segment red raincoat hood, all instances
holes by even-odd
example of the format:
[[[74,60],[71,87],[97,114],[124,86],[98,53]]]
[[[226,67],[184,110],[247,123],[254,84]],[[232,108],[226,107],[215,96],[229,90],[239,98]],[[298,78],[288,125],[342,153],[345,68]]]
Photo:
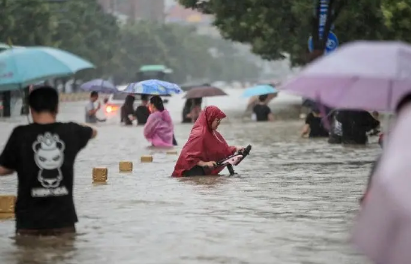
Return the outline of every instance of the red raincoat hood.
[[[184,146],[177,162],[172,176],[178,177],[183,176],[184,171],[190,170],[192,168],[200,161],[208,162],[209,161],[218,161],[234,153],[236,149],[235,147],[230,147],[219,133],[210,127],[215,119],[224,119],[226,116],[220,109],[215,106],[207,106],[200,114],[191,131],[188,141]],[[210,175],[218,174],[222,169],[221,168],[210,171]]]
[[[201,112],[192,129],[192,130],[200,128],[200,129],[207,128],[211,133],[212,131],[212,124],[215,119],[222,119],[226,117],[226,115],[220,109],[215,106],[208,106]]]

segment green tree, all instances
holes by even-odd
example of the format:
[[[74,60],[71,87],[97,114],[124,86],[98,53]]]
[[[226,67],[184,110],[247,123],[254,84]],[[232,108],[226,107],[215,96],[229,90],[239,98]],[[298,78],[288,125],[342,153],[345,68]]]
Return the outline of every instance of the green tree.
[[[77,0],[0,0],[0,42],[7,43],[9,39],[15,45],[27,46],[32,45],[41,45],[57,47],[87,59],[97,66],[95,70],[83,72],[76,74],[76,78],[89,79],[97,77],[106,78],[114,75],[124,82],[136,81],[136,73],[141,66],[147,64],[163,64],[173,69],[176,82],[184,82],[188,76],[197,79],[209,79],[232,80],[245,78],[249,76],[256,77],[259,73],[258,67],[238,52],[229,41],[218,39],[208,36],[196,34],[196,28],[172,24],[163,24],[144,21],[131,21],[123,26],[119,26],[116,18],[112,15],[104,12],[96,0],[81,1]],[[65,78],[63,82],[69,79]]]
[[[217,79],[226,80],[241,79],[242,77],[251,75],[255,78],[259,73],[258,68],[252,63],[247,60],[236,55],[232,43],[207,36],[197,34],[195,28],[185,26],[153,23],[145,21],[135,23],[130,23],[121,29],[120,47],[116,55],[123,64],[117,68],[116,74],[122,80],[127,81],[131,81],[135,80],[135,74],[140,66],[147,64],[163,64],[173,69],[173,80],[177,82],[184,82],[188,76],[194,79]],[[216,57],[212,55],[212,50],[220,55]],[[235,70],[238,68],[245,68],[242,70]],[[234,57],[237,61],[232,61]],[[244,76],[243,72],[247,72]]]
[[[178,0],[186,7],[196,9],[204,13],[214,15],[215,19],[214,24],[220,31],[223,37],[238,42],[251,44],[253,52],[268,60],[283,59],[285,53],[289,53],[293,64],[304,64],[307,60],[307,40],[309,36],[313,36],[315,49],[321,54],[326,41],[319,41],[318,28],[319,18],[316,11],[319,6],[318,0],[314,1],[310,0],[285,1],[253,0],[232,1],[218,0],[203,1],[198,0]],[[331,24],[335,24],[335,32],[342,43],[348,41],[358,39],[381,39],[384,27],[380,0],[349,1],[345,0],[330,0],[330,6],[325,35],[329,31]]]
[[[411,36],[410,32],[411,28],[411,23],[410,19],[411,15],[411,1],[409,0],[396,1],[392,0],[382,0],[382,10],[384,18],[384,24],[386,27],[386,33],[389,37],[389,39],[402,40],[407,42],[411,42]]]
[[[49,4],[43,0],[0,0],[0,42],[25,46],[38,45],[52,45],[52,37],[53,33],[56,29],[54,17]]]
[[[116,68],[120,62],[115,60],[116,58],[115,54],[118,48],[118,39],[120,35],[120,29],[115,18],[111,15],[104,12],[102,8],[96,0],[89,0],[85,1],[63,1],[59,4],[54,4],[53,7],[56,18],[57,29],[53,37],[54,46],[73,53],[89,60],[97,66],[94,75],[103,77]]]
[[[166,33],[166,30],[161,30],[161,25],[144,21],[136,23],[132,22],[127,24],[121,28],[120,36],[118,40],[118,49],[116,49],[116,58],[120,61],[120,65],[114,70],[115,76],[124,82],[136,81],[136,74],[138,70],[142,65],[151,64],[162,64],[170,67],[168,49],[167,44],[161,39],[161,35]]]

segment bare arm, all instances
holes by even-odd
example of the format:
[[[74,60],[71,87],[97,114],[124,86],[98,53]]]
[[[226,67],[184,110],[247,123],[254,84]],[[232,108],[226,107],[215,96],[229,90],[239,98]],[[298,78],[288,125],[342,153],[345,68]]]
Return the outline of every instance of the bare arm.
[[[304,125],[301,133],[301,137],[307,137],[310,132],[310,123],[312,123],[313,114],[311,113],[309,113],[306,118],[305,120],[305,124]]]
[[[90,110],[88,111],[88,115],[91,116],[95,114],[97,114],[95,113],[99,110],[97,107],[96,109]]]
[[[101,107],[101,106],[100,102],[99,102],[96,108],[88,111],[88,113],[90,116],[94,115],[98,112]]]
[[[308,134],[309,134],[310,130],[310,128],[308,124],[305,124],[303,127],[301,134],[302,138],[303,137]]]
[[[6,176],[10,175],[14,173],[14,171],[5,167],[0,165],[0,176]]]
[[[199,166],[205,166],[205,164],[206,162],[200,160],[197,164]]]
[[[274,122],[274,117],[273,113],[269,113],[268,118],[268,120],[272,122],[273,120]]]
[[[205,166],[209,167],[213,167],[216,166],[216,162],[214,161],[207,162],[201,161],[200,161],[196,164],[201,167],[207,167]]]

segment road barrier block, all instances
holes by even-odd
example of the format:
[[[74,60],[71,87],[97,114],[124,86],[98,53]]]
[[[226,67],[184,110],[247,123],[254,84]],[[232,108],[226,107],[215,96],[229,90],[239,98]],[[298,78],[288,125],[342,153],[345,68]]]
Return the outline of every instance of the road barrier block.
[[[143,155],[145,156],[141,156],[141,162],[146,163],[153,162],[153,156],[149,155]]]
[[[119,171],[122,172],[132,172],[133,170],[133,163],[129,161],[120,161],[119,164]]]
[[[108,178],[108,169],[106,168],[93,168],[92,174],[93,182],[94,183],[106,183]]]
[[[16,196],[12,195],[0,195],[0,219],[5,219],[14,218],[15,205],[16,201]]]

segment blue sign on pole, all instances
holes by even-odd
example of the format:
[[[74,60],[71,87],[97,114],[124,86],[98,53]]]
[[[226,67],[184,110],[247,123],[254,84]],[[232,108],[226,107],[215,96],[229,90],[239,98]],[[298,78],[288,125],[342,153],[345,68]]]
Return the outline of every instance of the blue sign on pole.
[[[320,0],[319,20],[319,27],[318,31],[319,33],[319,37],[321,40],[324,33],[324,30],[327,19],[328,5],[328,0]]]
[[[330,31],[328,37],[325,50],[325,54],[330,53],[336,50],[339,45],[339,41],[335,33]],[[308,47],[310,52],[312,52],[314,49],[313,40],[311,35],[308,40]]]
[[[328,7],[329,0],[319,0],[320,2],[320,7],[318,17],[319,15],[319,28],[318,26],[319,39],[321,40],[324,34],[325,29],[325,25],[327,21],[327,16],[329,5]],[[331,31],[334,29],[334,25],[331,25],[330,31],[328,35],[325,51],[325,54],[329,53],[333,51],[339,46],[339,42],[337,36]],[[312,36],[310,36],[308,40],[308,47],[310,52],[312,52],[314,48]]]

